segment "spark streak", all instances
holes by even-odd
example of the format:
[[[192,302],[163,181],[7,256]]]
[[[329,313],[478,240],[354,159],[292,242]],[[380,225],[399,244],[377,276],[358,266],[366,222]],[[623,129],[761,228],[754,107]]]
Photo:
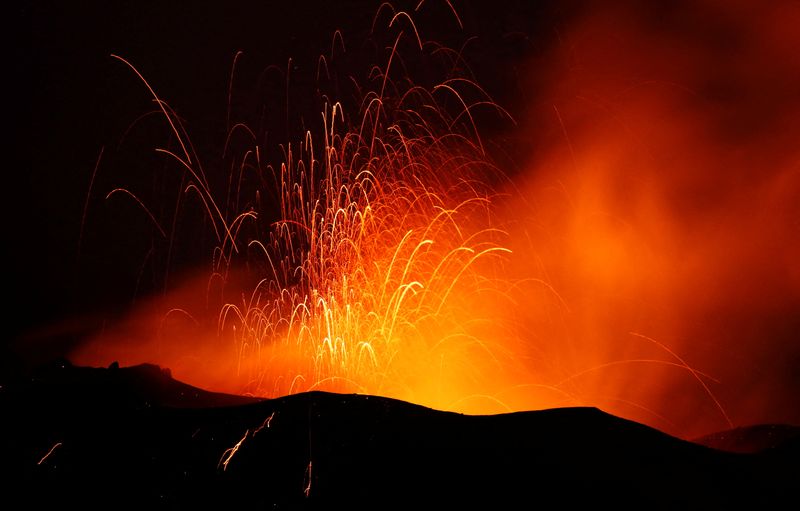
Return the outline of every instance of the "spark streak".
[[[57,443],[53,445],[49,451],[38,461],[37,465],[40,465],[48,459],[57,448],[63,445],[62,442],[57,442]]]
[[[227,470],[228,465],[243,443],[247,438],[249,434],[249,430],[246,430],[242,438],[233,446],[225,450],[222,455],[218,463],[217,468],[221,466],[223,467],[223,471]]]

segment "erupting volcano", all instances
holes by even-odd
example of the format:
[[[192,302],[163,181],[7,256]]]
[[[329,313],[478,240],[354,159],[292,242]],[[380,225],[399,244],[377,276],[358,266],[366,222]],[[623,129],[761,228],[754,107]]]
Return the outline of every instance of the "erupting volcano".
[[[532,477],[552,486],[541,498],[575,504],[617,499],[601,480],[633,488],[622,501],[642,506],[656,495],[663,506],[747,502],[754,505],[788,497],[797,474],[800,304],[800,154],[798,147],[800,100],[800,10],[787,1],[766,8],[710,2],[654,6],[574,4],[494,7],[447,0],[414,4],[314,6],[325,32],[295,23],[307,17],[287,6],[225,11],[241,22],[223,45],[212,37],[182,59],[192,79],[173,70],[159,74],[148,45],[168,47],[157,60],[164,65],[199,37],[183,26],[139,47],[123,42],[150,24],[136,17],[122,36],[103,29],[86,47],[104,52],[94,72],[108,76],[108,104],[120,106],[99,149],[86,159],[86,180],[71,176],[73,222],[69,269],[81,279],[61,278],[78,305],[31,324],[21,317],[4,366],[2,405],[19,414],[4,437],[23,439],[13,450],[27,475],[73,484],[72,495],[85,499],[77,480],[104,476],[103,465],[138,474],[107,492],[145,486],[143,503],[160,494],[171,505],[226,500],[234,489],[242,504],[323,505],[392,494],[406,483],[434,501],[470,502],[470,494],[515,498]],[[54,13],[33,9],[42,50],[49,51],[42,34]],[[571,482],[595,496],[568,497],[557,490]],[[103,460],[99,444],[121,446],[117,461]],[[273,481],[263,494],[245,488],[262,477]],[[210,7],[191,16],[200,26],[211,25]],[[125,17],[124,12],[98,6],[93,16]],[[702,445],[751,453],[735,455],[683,441],[702,438]],[[444,476],[416,456],[443,463]],[[200,128],[192,110],[216,127]],[[157,465],[151,480],[140,474]],[[57,282],[44,272],[37,282]]]

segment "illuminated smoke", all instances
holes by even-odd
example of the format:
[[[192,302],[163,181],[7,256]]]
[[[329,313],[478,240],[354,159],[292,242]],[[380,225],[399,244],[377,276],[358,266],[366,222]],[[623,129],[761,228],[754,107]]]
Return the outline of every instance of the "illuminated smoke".
[[[522,133],[537,147],[515,189],[521,190],[509,213],[511,248],[519,256],[515,272],[539,278],[550,285],[525,297],[528,325],[547,373],[589,403],[687,436],[725,427],[726,421],[698,379],[704,382],[734,423],[798,420],[795,406],[798,331],[800,236],[800,116],[800,37],[796,29],[800,16],[796,5],[776,3],[767,8],[747,4],[705,2],[677,5],[654,16],[647,7],[607,6],[574,20],[549,59],[530,71],[529,83],[544,90],[529,107]],[[683,362],[709,376],[688,371]]]

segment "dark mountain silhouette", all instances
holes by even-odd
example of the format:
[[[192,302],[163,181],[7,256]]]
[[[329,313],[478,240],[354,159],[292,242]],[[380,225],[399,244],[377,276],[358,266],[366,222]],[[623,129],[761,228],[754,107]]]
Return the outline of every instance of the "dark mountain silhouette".
[[[121,507],[144,505],[165,508],[245,506],[249,509],[446,507],[515,504],[524,507],[614,506],[649,509],[746,507],[761,508],[783,502],[797,504],[797,484],[800,480],[798,427],[781,426],[781,442],[755,441],[758,436],[777,438],[775,426],[738,431],[763,448],[747,454],[723,451],[675,438],[648,427],[589,408],[568,408],[485,416],[471,416],[439,411],[387,398],[314,392],[267,400],[210,393],[179,382],[157,366],[83,368],[60,362],[1,385],[0,398],[3,414],[1,434],[6,472],[24,477],[26,485],[8,484],[13,491],[29,487],[40,489],[20,495],[34,507],[45,504]],[[717,447],[731,446],[711,435],[702,442]]]

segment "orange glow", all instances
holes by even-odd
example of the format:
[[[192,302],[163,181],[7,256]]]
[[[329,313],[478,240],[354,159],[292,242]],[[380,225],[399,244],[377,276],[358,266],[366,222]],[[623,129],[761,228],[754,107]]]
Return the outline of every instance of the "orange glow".
[[[548,70],[534,69],[531,81],[545,86],[544,99],[529,108],[525,132],[543,149],[530,158],[525,180],[514,183],[521,199],[513,203],[507,227],[517,259],[513,273],[539,278],[559,293],[556,298],[548,287],[524,297],[531,335],[539,335],[542,360],[554,366],[546,374],[563,389],[570,389],[586,403],[689,437],[727,426],[726,414],[734,424],[796,420],[793,346],[798,340],[800,229],[800,70],[797,7],[778,3],[766,9],[709,2],[677,13],[658,30],[642,22],[648,15],[630,8],[596,11],[575,24],[551,59]]]
[[[82,347],[72,355],[76,362],[93,364],[153,362],[172,369],[174,377],[211,390],[269,396],[313,390],[377,394],[471,414],[589,404],[688,438],[736,424],[776,420],[792,399],[790,382],[780,362],[781,343],[797,341],[797,311],[800,307],[800,145],[797,8],[749,9],[707,4],[661,33],[641,24],[644,14],[628,8],[587,14],[573,25],[548,60],[550,67],[532,69],[529,83],[546,92],[522,114],[516,137],[536,147],[523,172],[508,179],[489,162],[471,115],[475,108],[500,109],[471,81],[451,78],[430,89],[390,82],[392,51],[383,78],[363,99],[360,112],[351,119],[339,104],[328,105],[318,132],[289,147],[281,168],[259,167],[276,189],[255,192],[275,196],[281,216],[262,237],[249,237],[247,226],[262,220],[250,209],[230,219],[223,215],[189,153],[177,118],[159,101],[184,154],[161,150],[196,178],[188,190],[201,196],[219,238],[211,275],[195,277]],[[733,49],[708,42],[717,31],[739,43]],[[460,109],[450,112],[439,105],[454,98]],[[419,38],[416,29],[401,37]]]

